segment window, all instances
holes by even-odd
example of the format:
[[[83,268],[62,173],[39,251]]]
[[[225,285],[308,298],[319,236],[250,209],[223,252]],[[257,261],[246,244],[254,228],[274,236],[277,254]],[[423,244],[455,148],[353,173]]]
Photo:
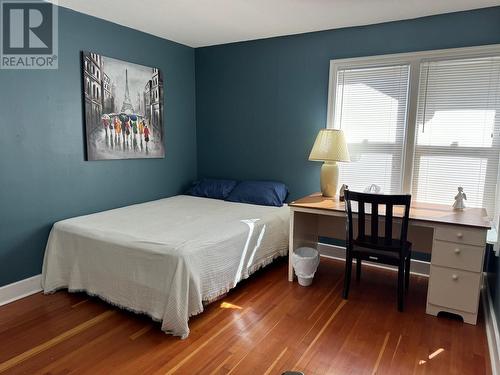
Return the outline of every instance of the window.
[[[347,183],[352,190],[363,191],[367,185],[374,183],[382,187],[383,191],[387,193],[396,193],[401,191],[402,162],[407,105],[409,70],[409,65],[395,65],[373,68],[343,69],[338,71],[337,75],[335,125],[345,131],[352,163],[342,164],[339,180]]]
[[[500,206],[499,202],[500,100],[500,45],[466,48],[338,60],[331,60],[328,126],[343,129],[346,134],[352,163],[341,163],[339,183],[347,183],[351,189],[361,191],[373,183],[380,185],[384,193],[411,192],[415,201],[452,205],[458,186],[463,186],[466,193],[468,207],[485,207],[490,217],[497,216]]]
[[[453,201],[451,194],[456,191],[458,185],[463,186],[466,193],[468,206],[487,207],[491,213],[495,206],[495,193],[498,173],[500,109],[500,58],[488,58],[452,60],[422,63],[420,70],[420,83],[418,96],[417,125],[417,135],[415,148],[412,190],[416,200],[435,203]]]

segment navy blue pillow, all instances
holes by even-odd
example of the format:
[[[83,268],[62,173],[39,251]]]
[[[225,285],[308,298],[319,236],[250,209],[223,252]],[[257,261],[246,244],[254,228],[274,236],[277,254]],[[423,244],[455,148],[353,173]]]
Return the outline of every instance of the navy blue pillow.
[[[226,199],[237,184],[237,181],[232,180],[210,179],[203,179],[196,183],[190,188],[188,190],[186,194],[194,196],[210,198],[217,199]]]
[[[270,181],[242,181],[234,188],[229,196],[226,200],[232,202],[247,203],[261,205],[281,207],[283,204],[288,194],[288,188],[283,183]]]

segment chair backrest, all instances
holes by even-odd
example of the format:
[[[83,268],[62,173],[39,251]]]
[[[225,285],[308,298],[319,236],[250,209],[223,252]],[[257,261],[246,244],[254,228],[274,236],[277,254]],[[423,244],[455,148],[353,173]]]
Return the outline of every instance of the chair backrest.
[[[394,206],[400,206],[404,207],[401,221],[400,244],[404,244],[407,240],[407,236],[411,199],[411,195],[407,194],[401,195],[387,195],[363,193],[345,190],[346,214],[346,230],[348,246],[352,246],[353,242],[361,246],[374,247],[389,248],[394,247],[394,239],[392,233],[393,232]],[[385,230],[383,236],[379,236],[379,205],[385,206]],[[357,214],[358,228],[358,236],[355,240],[353,237],[353,217],[352,202],[357,202],[358,208]],[[365,204],[371,204],[371,216],[370,220],[371,224],[371,232],[369,237],[365,233],[365,225],[367,213],[365,211]]]

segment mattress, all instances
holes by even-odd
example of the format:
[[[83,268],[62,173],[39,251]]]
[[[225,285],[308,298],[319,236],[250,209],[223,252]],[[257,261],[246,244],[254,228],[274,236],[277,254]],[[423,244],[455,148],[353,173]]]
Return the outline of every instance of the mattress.
[[[185,338],[189,335],[188,318],[202,312],[204,303],[215,300],[258,269],[270,263],[277,257],[286,255],[288,251],[289,207],[272,207],[228,202],[212,199],[180,195],[173,197],[65,220],[55,223],[50,233],[45,253],[42,276],[42,284],[45,294],[66,288],[70,291],[82,291],[98,296],[112,304],[140,313],[144,313],[161,322],[163,331]]]

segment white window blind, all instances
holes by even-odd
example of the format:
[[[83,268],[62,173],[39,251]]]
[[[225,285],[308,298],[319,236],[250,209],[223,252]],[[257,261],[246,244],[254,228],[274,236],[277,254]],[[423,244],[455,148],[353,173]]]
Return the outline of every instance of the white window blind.
[[[344,130],[346,136],[352,163],[340,163],[340,170],[339,183],[348,185],[351,190],[362,191],[371,184],[378,184],[384,193],[397,193],[401,192],[402,172],[402,165],[408,97],[409,75],[409,65],[395,65],[382,67],[347,69],[341,69],[337,71],[335,97],[334,127]]]
[[[413,200],[434,203],[452,204],[458,187],[462,185],[467,196],[466,206],[485,207],[490,215],[494,215],[496,188],[499,164],[500,90],[500,57],[481,58],[426,62],[421,63],[416,122],[416,139],[413,168],[412,188]]]

